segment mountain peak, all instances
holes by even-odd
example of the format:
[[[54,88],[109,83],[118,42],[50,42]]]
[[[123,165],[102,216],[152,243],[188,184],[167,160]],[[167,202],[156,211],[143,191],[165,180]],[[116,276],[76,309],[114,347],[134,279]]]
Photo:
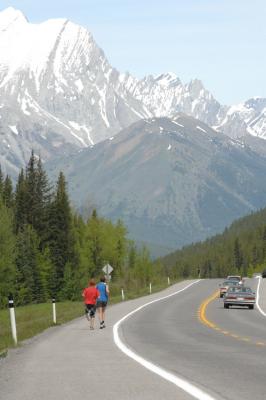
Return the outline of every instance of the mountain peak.
[[[175,84],[179,85],[181,83],[180,80],[175,73],[171,72],[167,72],[159,75],[155,77],[155,81],[162,86],[167,86]]]
[[[0,12],[0,29],[4,29],[10,25],[10,24],[17,23],[27,23],[28,21],[24,14],[19,10],[16,9],[12,7],[9,7],[1,11]]]

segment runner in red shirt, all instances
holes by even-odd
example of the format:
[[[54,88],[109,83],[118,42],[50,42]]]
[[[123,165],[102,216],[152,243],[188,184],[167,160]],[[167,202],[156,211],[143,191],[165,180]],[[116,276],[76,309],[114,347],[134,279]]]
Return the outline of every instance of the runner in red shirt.
[[[85,313],[87,318],[90,323],[90,329],[92,330],[94,329],[94,325],[96,308],[96,303],[98,296],[99,298],[100,293],[96,287],[94,286],[96,285],[94,280],[92,278],[89,282],[89,286],[88,287],[84,289],[82,294],[84,298],[85,308]]]

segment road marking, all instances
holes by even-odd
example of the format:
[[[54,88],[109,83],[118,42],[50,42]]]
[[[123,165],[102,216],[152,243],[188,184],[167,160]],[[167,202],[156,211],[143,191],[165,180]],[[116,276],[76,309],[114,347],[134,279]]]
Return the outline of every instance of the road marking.
[[[198,313],[200,322],[209,327],[223,334],[231,337],[237,340],[243,341],[254,345],[254,344],[258,346],[266,346],[266,342],[256,342],[251,340],[250,338],[242,337],[234,333],[227,331],[224,330],[211,321],[206,317],[206,310],[208,305],[217,298],[218,298],[219,291],[216,291],[215,293],[202,302],[199,308]],[[259,286],[258,284],[258,288],[259,290]]]
[[[266,344],[262,342],[256,342],[256,345],[261,346],[266,346]]]
[[[186,392],[195,398],[199,400],[215,400],[215,398],[209,395],[187,381],[169,372],[145,359],[134,352],[125,345],[120,338],[118,331],[121,323],[137,312],[153,303],[166,299],[176,295],[186,290],[196,283],[200,282],[200,280],[191,283],[184,288],[177,291],[169,295],[156,299],[145,304],[139,307],[127,314],[117,322],[113,327],[113,335],[114,341],[118,348],[128,356],[140,364],[147,369],[160,376],[164,379],[174,384],[178,387]]]
[[[266,317],[266,314],[262,309],[259,304],[259,298],[260,294],[259,293],[261,281],[262,278],[261,277],[257,277],[258,281],[257,291],[256,302],[257,309],[259,310],[262,315]]]

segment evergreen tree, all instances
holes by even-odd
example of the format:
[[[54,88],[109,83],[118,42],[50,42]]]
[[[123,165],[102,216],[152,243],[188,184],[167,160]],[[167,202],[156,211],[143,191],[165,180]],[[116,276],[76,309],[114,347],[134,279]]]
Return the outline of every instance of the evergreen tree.
[[[10,292],[14,293],[16,273],[15,264],[15,237],[13,233],[12,224],[13,226],[11,212],[7,208],[0,199],[0,308],[6,307],[7,303],[7,297]]]
[[[62,172],[60,172],[56,187],[56,193],[50,207],[49,222],[49,236],[47,242],[49,245],[51,253],[51,258],[56,270],[56,277],[55,288],[58,293],[63,287],[64,275],[64,271],[66,263],[69,262],[75,265],[77,261],[74,244],[73,225],[71,210],[67,192],[65,178]]]
[[[13,207],[13,189],[12,182],[9,176],[7,175],[4,181],[3,192],[3,200],[6,207],[11,208]]]
[[[35,159],[34,151],[32,150],[31,156],[27,165],[26,170],[26,196],[27,218],[27,223],[33,226],[34,228],[36,225],[36,208],[38,207],[37,202],[36,190],[37,186],[36,162],[36,157]]]
[[[51,186],[49,183],[46,172],[44,170],[42,164],[41,159],[39,158],[36,169],[36,215],[35,228],[40,238],[40,248],[44,249],[47,238],[47,233],[49,229],[49,207],[51,200]]]
[[[17,254],[16,263],[18,272],[17,279],[17,287],[18,297],[21,304],[33,302],[41,302],[45,300],[45,296],[39,262],[39,240],[37,235],[31,225],[25,225],[23,229],[18,233],[17,242]]]
[[[27,224],[27,190],[25,178],[23,169],[22,169],[18,177],[18,179],[15,192],[15,226],[16,234],[21,229]]]
[[[234,265],[238,271],[240,271],[243,264],[243,255],[240,246],[239,240],[240,239],[236,238],[234,244]]]

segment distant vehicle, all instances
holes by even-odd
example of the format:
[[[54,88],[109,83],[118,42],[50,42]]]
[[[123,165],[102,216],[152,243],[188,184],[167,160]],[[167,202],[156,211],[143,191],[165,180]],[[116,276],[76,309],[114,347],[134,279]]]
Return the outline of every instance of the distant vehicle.
[[[236,280],[240,282],[242,282],[242,277],[241,276],[233,275],[231,276],[227,276],[227,280]]]
[[[235,287],[230,287],[224,297],[224,308],[228,308],[231,306],[244,306],[249,308],[250,309],[254,309],[255,299],[256,301],[255,294],[250,287],[237,286]]]
[[[239,286],[239,282],[240,281],[236,280],[231,279],[233,280],[228,280],[224,281],[222,285],[220,285],[220,298],[222,298],[225,294],[229,288],[230,287],[235,287]]]
[[[265,268],[262,272],[261,276],[263,277],[261,278],[266,278],[266,270]]]

